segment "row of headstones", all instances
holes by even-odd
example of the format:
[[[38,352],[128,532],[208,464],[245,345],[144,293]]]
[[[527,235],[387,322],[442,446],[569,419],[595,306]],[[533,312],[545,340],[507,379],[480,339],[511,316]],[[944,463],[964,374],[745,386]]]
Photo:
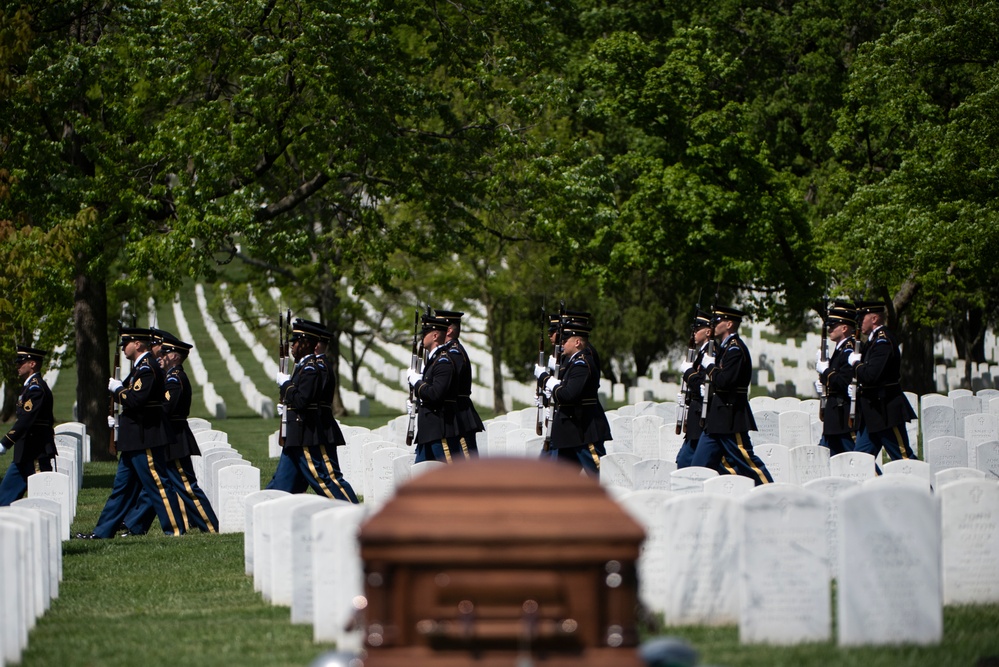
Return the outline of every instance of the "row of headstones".
[[[999,604],[999,481],[983,479],[965,479],[942,485],[932,495],[926,486],[903,475],[887,475],[862,482],[841,477],[814,480],[801,487],[780,484],[757,487],[739,498],[711,493],[677,494],[661,491],[633,491],[617,499],[648,531],[639,560],[640,597],[651,610],[663,613],[666,625],[738,625],[742,643],[791,644],[830,640],[832,632],[830,581],[836,580],[837,637],[839,645],[936,644],[943,638],[942,607],[946,604]]]
[[[198,483],[208,498],[219,519],[219,533],[233,533],[242,531],[244,526],[243,505],[245,497],[260,490],[260,470],[243,457],[228,441],[228,434],[224,431],[212,429],[210,421],[189,417],[189,423],[201,452],[201,456],[192,456],[192,464]]]
[[[60,536],[69,530],[64,525],[63,511],[56,501],[29,497],[15,501],[10,507],[0,507],[0,665],[19,663],[23,652],[28,643],[29,632],[35,627],[37,621],[49,608],[52,600],[59,596],[59,584],[62,579],[62,548]]]
[[[83,471],[84,463],[90,460],[90,437],[86,432],[86,426],[79,422],[66,422],[55,427],[55,443],[57,451],[52,471],[35,473],[27,478],[27,499],[45,500],[53,502],[58,509],[60,517],[58,538],[63,541],[70,538],[70,526],[76,515],[78,494],[83,482]]]
[[[190,351],[184,366],[191,372],[195,382],[200,388],[203,402],[209,415],[216,419],[226,418],[227,412],[225,401],[218,393],[213,383],[209,380],[207,370],[198,350],[195,346]],[[174,318],[177,328],[176,334],[183,340],[188,341],[194,340],[181,305],[178,293],[174,298],[172,306]],[[150,304],[149,310],[151,323],[155,322],[155,313],[154,304]]]
[[[967,390],[955,390],[946,396],[938,394],[927,394],[920,397],[919,411],[920,421],[924,441],[942,436],[974,437],[975,433],[986,427],[977,427],[978,423],[988,417],[999,419],[999,390],[984,390],[974,394]]]

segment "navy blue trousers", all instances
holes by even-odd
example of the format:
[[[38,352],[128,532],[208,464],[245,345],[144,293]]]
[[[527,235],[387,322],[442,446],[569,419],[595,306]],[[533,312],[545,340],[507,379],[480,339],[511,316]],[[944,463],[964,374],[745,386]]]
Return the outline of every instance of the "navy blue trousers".
[[[477,446],[474,433],[461,436],[417,444],[415,462],[429,461],[439,461],[447,463],[451,463],[456,460],[470,459],[478,456]]]
[[[338,461],[336,447],[321,445],[306,447],[284,447],[276,471],[266,488],[280,490],[292,493],[301,493],[310,487],[318,495],[334,499],[346,500],[352,503],[358,503],[357,497],[351,486],[343,477]]]
[[[27,478],[37,472],[48,472],[52,470],[52,459],[47,457],[19,463],[11,463],[6,472],[0,485],[0,506],[8,506],[25,495],[27,488]]]
[[[218,520],[208,498],[198,483],[190,456],[172,461],[166,462],[165,469],[166,476],[177,493],[182,515],[182,520],[185,530],[189,530],[192,525],[203,532],[218,533]],[[143,492],[137,504],[127,515],[124,522],[130,532],[140,534],[147,532],[157,514],[147,493]]]
[[[722,474],[738,474],[753,479],[756,485],[772,483],[773,479],[765,465],[755,453],[748,433],[720,434],[709,434],[705,432],[701,434],[691,465],[713,469]]]
[[[149,496],[151,504],[165,534],[175,536],[185,533],[182,515],[176,492],[166,475],[166,465],[164,448],[158,448],[121,453],[111,493],[100,515],[94,534],[100,538],[111,538],[132,508],[138,504],[144,492]]]
[[[599,477],[600,463],[600,458],[606,454],[604,442],[598,442],[592,444],[576,447],[569,447],[550,450],[550,456],[552,460],[565,462],[580,467],[589,477]]]
[[[828,448],[831,456],[851,451],[854,451],[854,437],[852,433],[844,434],[824,434],[820,440],[819,445]]]

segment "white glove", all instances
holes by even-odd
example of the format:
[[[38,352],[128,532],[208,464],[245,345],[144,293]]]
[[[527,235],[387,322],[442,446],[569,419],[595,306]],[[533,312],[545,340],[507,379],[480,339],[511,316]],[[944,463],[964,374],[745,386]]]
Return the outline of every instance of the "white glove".
[[[682,392],[677,394],[676,402],[678,406],[684,404],[685,400],[684,394]]]
[[[555,378],[549,378],[546,383],[544,388],[544,392],[546,396],[550,398],[555,387],[559,385],[561,381]]]
[[[816,361],[817,363],[821,361],[822,361],[823,351],[824,350],[820,349],[816,351]]]
[[[858,352],[852,352],[848,358],[848,362],[853,366],[859,363],[862,359],[862,355]]]
[[[693,367],[693,362],[684,360],[685,361],[681,363],[680,368],[680,372],[682,376],[687,371]]]
[[[824,392],[824,388],[820,380],[816,380],[814,384],[815,389],[817,396],[821,397]]]
[[[409,370],[407,374],[407,380],[409,386],[414,386],[418,381],[422,379],[422,374],[414,370]]]
[[[276,382],[279,387],[283,385],[290,380],[290,375],[286,373],[278,372],[276,375]]]
[[[848,385],[848,394],[849,398],[854,399],[856,398],[856,385],[852,384]]]
[[[109,378],[108,389],[112,392],[117,392],[123,385],[122,381],[112,377],[113,378]]]
[[[277,406],[277,413],[279,416],[283,416],[286,412],[287,411],[287,407],[284,403],[279,403]]]
[[[701,384],[699,388],[700,394],[702,399],[705,400],[707,399],[707,385],[703,384]]]
[[[556,368],[556,364],[554,355],[549,355],[547,365],[548,371],[554,372]]]
[[[115,418],[111,416],[107,416],[107,423],[109,428],[114,428],[116,424],[115,422]]]
[[[552,410],[550,406],[549,406],[545,408],[544,415],[546,421],[550,421],[551,419],[552,414]]]
[[[414,404],[412,401],[408,400],[407,399],[406,406],[407,415],[412,416],[414,411]]]
[[[702,359],[702,367],[705,368],[714,365],[716,362],[716,356],[712,355],[705,354]]]
[[[538,408],[543,408],[543,401],[540,394],[537,394],[535,398],[535,407]]]
[[[2,445],[0,445],[0,455],[6,454],[5,453],[9,450]]]
[[[829,367],[829,361],[816,361],[816,371],[821,374],[826,371]]]
[[[535,364],[534,369],[534,378],[539,379],[543,374],[547,372],[547,368],[540,365]]]

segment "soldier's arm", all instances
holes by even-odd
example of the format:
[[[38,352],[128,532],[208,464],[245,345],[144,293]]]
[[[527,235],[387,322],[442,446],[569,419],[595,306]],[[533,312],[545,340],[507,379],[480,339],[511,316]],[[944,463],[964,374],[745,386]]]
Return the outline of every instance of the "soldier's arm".
[[[140,407],[148,402],[154,385],[155,377],[153,369],[148,366],[142,366],[134,370],[128,384],[122,386],[116,393],[116,400],[125,408],[131,408]]]
[[[175,375],[168,375],[165,381],[164,406],[164,410],[165,414],[170,415],[174,413],[180,401],[182,395],[183,385],[179,377]]]
[[[311,364],[306,364],[301,367],[291,380],[282,387],[282,394],[283,402],[292,409],[301,410],[305,409],[314,402],[320,378],[320,374],[316,366]]]
[[[426,380],[419,380],[413,388],[420,400],[425,406],[433,408],[441,404],[449,395],[455,376],[455,365],[448,355],[435,359]]]
[[[866,353],[864,360],[857,364],[853,369],[860,385],[876,385],[881,379],[886,365],[892,354],[892,342],[886,338],[876,338]]]
[[[711,379],[715,390],[724,391],[739,388],[738,381],[739,374],[742,364],[746,361],[742,348],[736,344],[731,344],[719,359],[717,364],[710,371]]]
[[[552,398],[558,405],[570,405],[579,403],[591,371],[588,362],[583,358],[578,358],[570,364],[562,381],[552,390]]]
[[[23,394],[22,403],[17,412],[15,422],[5,435],[0,442],[5,449],[11,449],[16,441],[33,426],[41,407],[44,396],[44,391],[41,386],[34,385],[28,387]]]

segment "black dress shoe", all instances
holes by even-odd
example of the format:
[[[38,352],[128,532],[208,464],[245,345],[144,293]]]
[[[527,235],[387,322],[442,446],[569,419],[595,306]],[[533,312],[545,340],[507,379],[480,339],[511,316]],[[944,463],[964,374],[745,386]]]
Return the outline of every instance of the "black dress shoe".
[[[119,537],[123,538],[141,536],[145,534],[143,533],[133,532],[133,531],[127,529],[119,533]]]
[[[79,533],[79,532],[74,535],[75,539],[92,540],[105,539],[98,536],[94,533]]]

